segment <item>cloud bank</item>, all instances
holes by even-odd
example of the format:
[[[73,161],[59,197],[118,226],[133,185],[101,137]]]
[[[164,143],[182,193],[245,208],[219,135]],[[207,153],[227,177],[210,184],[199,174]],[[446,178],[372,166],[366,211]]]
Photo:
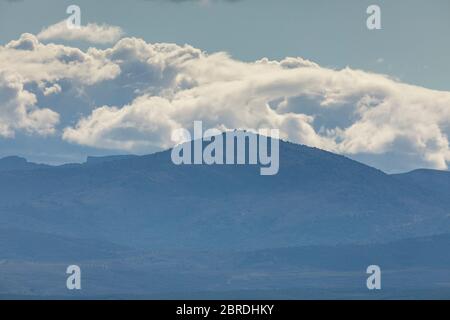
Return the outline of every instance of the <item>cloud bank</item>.
[[[155,148],[167,148],[172,146],[171,131],[181,127],[190,128],[195,120],[202,120],[208,127],[223,130],[239,128],[278,128],[283,139],[312,146],[347,155],[395,155],[404,166],[396,169],[406,169],[411,164],[447,170],[450,157],[448,136],[450,132],[450,92],[432,90],[403,83],[387,76],[348,68],[340,70],[329,69],[299,57],[290,57],[280,61],[264,59],[250,63],[237,60],[222,52],[210,54],[188,45],[181,46],[167,43],[153,44],[134,38],[124,38],[108,49],[91,48],[84,52],[76,48],[49,43],[43,45],[35,35],[25,34],[20,39],[0,48],[0,69],[3,73],[2,87],[12,86],[20,93],[24,84],[35,83],[46,99],[56,99],[57,95],[65,94],[65,103],[71,106],[70,100],[85,97],[89,106],[88,111],[68,110],[77,116],[75,123],[65,124],[58,132],[63,140],[69,143],[98,148],[107,148],[139,153],[144,153]],[[16,110],[23,118],[21,125],[13,126],[7,112],[0,113],[1,132],[8,137],[15,130],[46,134],[54,132],[59,116],[53,111],[62,107],[56,102],[45,109],[36,108],[36,99],[24,93],[20,103],[12,94],[5,105],[2,98],[1,109]]]

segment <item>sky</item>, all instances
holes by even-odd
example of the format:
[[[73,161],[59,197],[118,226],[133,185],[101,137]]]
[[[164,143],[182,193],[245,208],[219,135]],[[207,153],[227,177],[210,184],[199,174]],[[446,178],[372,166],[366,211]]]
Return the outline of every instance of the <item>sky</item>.
[[[284,139],[318,147],[348,156],[389,172],[401,172],[421,167],[447,169],[450,158],[448,139],[450,124],[450,40],[450,2],[446,0],[419,1],[413,0],[380,1],[348,0],[343,1],[253,0],[228,1],[224,0],[195,1],[141,0],[119,1],[0,0],[0,95],[0,156],[21,155],[32,161],[51,163],[82,162],[87,155],[127,153],[146,153],[170,146],[170,131],[180,126],[188,126],[194,120],[205,120],[210,126],[222,129],[268,126],[280,127]],[[83,31],[74,35],[56,24],[67,18],[66,9],[71,3],[80,6]],[[367,7],[375,3],[381,7],[382,30],[370,30],[366,27]]]

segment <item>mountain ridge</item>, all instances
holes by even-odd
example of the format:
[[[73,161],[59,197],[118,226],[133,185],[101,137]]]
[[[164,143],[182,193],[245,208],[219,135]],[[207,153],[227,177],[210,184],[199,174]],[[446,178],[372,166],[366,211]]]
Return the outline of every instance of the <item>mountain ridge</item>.
[[[207,297],[234,294],[234,298],[260,294],[265,297],[302,297],[315,290],[320,298],[346,294],[352,297],[368,297],[365,285],[367,264],[380,264],[383,271],[383,290],[387,297],[405,297],[423,290],[439,297],[448,296],[448,281],[450,230],[449,173],[419,170],[399,175],[390,175],[348,158],[318,149],[280,141],[280,170],[276,176],[260,176],[259,166],[205,165],[173,165],[169,150],[143,156],[121,156],[89,158],[85,163],[38,167],[26,164],[27,170],[0,170],[0,297],[24,296],[32,298],[73,296],[65,288],[65,269],[72,264],[80,265],[86,278],[80,297],[168,297],[172,296],[191,297],[193,292],[208,292]],[[12,158],[23,165],[28,161]]]
[[[183,246],[194,248],[222,247],[226,248],[245,247],[256,249],[275,246],[362,242],[374,242],[378,239],[391,240],[414,236],[424,236],[447,232],[449,224],[446,201],[438,201],[436,196],[425,193],[417,185],[345,157],[315,148],[280,141],[280,171],[277,176],[261,177],[257,166],[205,165],[174,165],[170,158],[170,150],[143,156],[110,157],[81,164],[39,168],[39,170],[0,171],[0,209],[3,213],[0,219],[6,226],[84,238],[93,238],[132,247],[173,248]]]

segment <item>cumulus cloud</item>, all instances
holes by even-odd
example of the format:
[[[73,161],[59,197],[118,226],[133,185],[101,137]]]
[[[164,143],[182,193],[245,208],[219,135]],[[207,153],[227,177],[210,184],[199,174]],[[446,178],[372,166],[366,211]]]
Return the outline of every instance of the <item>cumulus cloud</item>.
[[[45,87],[43,92],[45,96],[49,96],[51,95],[60,93],[62,90],[61,86],[57,84],[54,84],[48,87]]]
[[[77,82],[91,85],[104,80],[115,78],[120,72],[118,65],[110,62],[103,57],[83,52],[80,49],[61,45],[40,43],[36,36],[26,33],[21,36],[18,40],[12,41],[5,46],[0,46],[0,69],[12,73],[16,73],[21,75],[25,82],[43,82],[41,81],[53,82],[63,79],[67,79]]]
[[[16,131],[20,130],[31,134],[48,135],[55,133],[55,127],[59,121],[59,115],[55,112],[47,108],[41,109],[36,106],[37,99],[35,95],[25,90],[23,85],[22,80],[19,76],[8,74],[4,72],[0,72],[0,136],[6,138],[10,138],[14,137]]]
[[[75,127],[67,128],[63,137],[72,142],[94,146],[122,147],[128,151],[153,143],[165,148],[171,144],[169,131],[179,127],[190,127],[194,120],[203,120],[207,126],[224,130],[238,128],[279,128],[284,139],[344,154],[354,155],[360,153],[379,154],[402,150],[408,154],[413,153],[431,167],[445,169],[450,158],[448,138],[450,119],[450,93],[431,90],[402,83],[385,76],[352,69],[334,70],[321,67],[315,63],[301,58],[287,58],[281,61],[272,61],[265,59],[251,63],[237,61],[222,53],[208,55],[192,47],[163,44],[148,44],[138,39],[123,39],[112,48],[97,53],[132,72],[132,76],[143,75],[143,79],[133,82],[141,96],[124,106],[103,106],[79,122]],[[147,92],[138,83],[148,78]]]
[[[64,138],[70,141],[89,146],[98,147],[98,143],[102,143],[104,148],[125,150],[130,151],[145,150],[151,147],[156,147],[169,148],[172,142],[166,138],[171,136],[173,130],[179,128],[179,123],[170,118],[175,110],[167,100],[159,97],[155,97],[143,96],[138,98],[131,104],[121,108],[105,106],[95,109],[91,115],[79,121],[76,128],[66,128],[64,134]],[[102,121],[101,125],[98,121]]]
[[[95,23],[90,23],[84,26],[80,26],[79,28],[70,28],[67,26],[66,19],[42,30],[37,36],[38,39],[42,41],[55,40],[64,40],[71,41],[75,40],[84,41],[92,43],[105,44],[117,42],[124,34],[123,30],[119,27],[105,24],[99,25]]]
[[[277,62],[265,58],[254,62],[243,62],[232,58],[225,53],[208,54],[189,45],[162,44],[150,44],[141,39],[131,38],[122,39],[111,48],[101,49],[91,48],[85,52],[75,48],[51,44],[44,45],[33,35],[25,34],[20,39],[0,48],[0,67],[19,74],[27,82],[41,83],[44,94],[50,96],[65,94],[58,81],[77,83],[84,95],[89,96],[93,101],[91,110],[79,117],[76,123],[65,127],[62,134],[63,140],[79,145],[144,153],[157,148],[167,148],[172,145],[171,132],[179,127],[190,128],[195,120],[202,120],[206,127],[222,130],[243,129],[278,128],[283,139],[353,156],[364,155],[394,155],[405,160],[403,166],[395,169],[407,169],[409,163],[440,169],[447,169],[450,158],[448,136],[450,132],[450,92],[437,91],[406,84],[387,76],[347,68],[340,70],[329,69],[299,57],[290,57]]]

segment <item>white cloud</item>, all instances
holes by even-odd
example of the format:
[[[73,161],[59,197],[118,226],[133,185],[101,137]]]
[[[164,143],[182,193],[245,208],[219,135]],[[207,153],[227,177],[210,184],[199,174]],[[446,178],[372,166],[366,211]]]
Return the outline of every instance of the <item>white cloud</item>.
[[[53,111],[47,108],[39,109],[36,105],[37,100],[35,95],[24,89],[23,84],[19,76],[11,75],[4,72],[0,72],[0,136],[6,138],[12,138],[18,130],[26,132],[31,134],[35,133],[39,135],[49,135],[55,133],[55,127],[59,121],[59,115]]]
[[[94,23],[90,23],[84,26],[80,26],[80,28],[68,28],[66,21],[66,19],[42,30],[37,36],[38,39],[42,41],[55,40],[66,40],[71,41],[75,40],[84,41],[92,43],[105,44],[117,42],[124,34],[123,30],[119,27],[105,24],[99,25]]]
[[[163,147],[167,148],[171,146],[170,138],[172,131],[179,127],[178,123],[171,119],[173,111],[176,111],[167,100],[157,97],[150,97],[144,96],[137,99],[130,105],[120,108],[104,106],[93,111],[92,115],[80,120],[76,128],[66,128],[64,135],[65,139],[81,144],[91,146],[98,147],[98,143],[102,143],[104,148],[119,149],[130,151],[143,150],[153,147]]]
[[[46,87],[44,88],[44,92],[43,92],[45,96],[49,96],[51,95],[60,93],[62,89],[60,85],[56,84],[51,85],[53,86]]]
[[[42,44],[34,35],[26,33],[21,36],[19,40],[10,42],[5,46],[0,46],[0,70],[19,74],[23,78],[25,82],[53,82],[63,79],[67,79],[79,83],[90,85],[109,79],[115,79],[120,72],[120,69],[117,64],[112,63],[106,59],[97,55],[86,53],[76,48],[53,44]]]
[[[77,123],[64,128],[63,139],[72,143],[100,148],[110,148],[143,153],[152,151],[155,147],[166,148],[171,146],[171,133],[174,129],[192,126],[194,120],[203,120],[205,125],[223,130],[238,128],[279,128],[283,139],[349,155],[372,155],[374,160],[380,155],[397,157],[401,166],[395,169],[409,169],[409,164],[445,169],[450,161],[448,136],[450,132],[450,92],[437,91],[406,84],[387,76],[351,69],[333,70],[301,58],[287,58],[281,61],[261,60],[249,63],[236,60],[223,53],[207,54],[188,45],[180,46],[172,44],[149,44],[140,39],[130,38],[122,39],[112,47],[104,50],[92,48],[85,52],[75,48],[52,44],[42,45],[34,35],[25,34],[20,39],[0,48],[0,68],[19,74],[26,82],[44,83],[47,93],[69,94],[55,85],[61,80],[77,84],[82,92],[92,101],[93,109],[80,117]],[[65,96],[65,103],[71,105],[71,96]]]

